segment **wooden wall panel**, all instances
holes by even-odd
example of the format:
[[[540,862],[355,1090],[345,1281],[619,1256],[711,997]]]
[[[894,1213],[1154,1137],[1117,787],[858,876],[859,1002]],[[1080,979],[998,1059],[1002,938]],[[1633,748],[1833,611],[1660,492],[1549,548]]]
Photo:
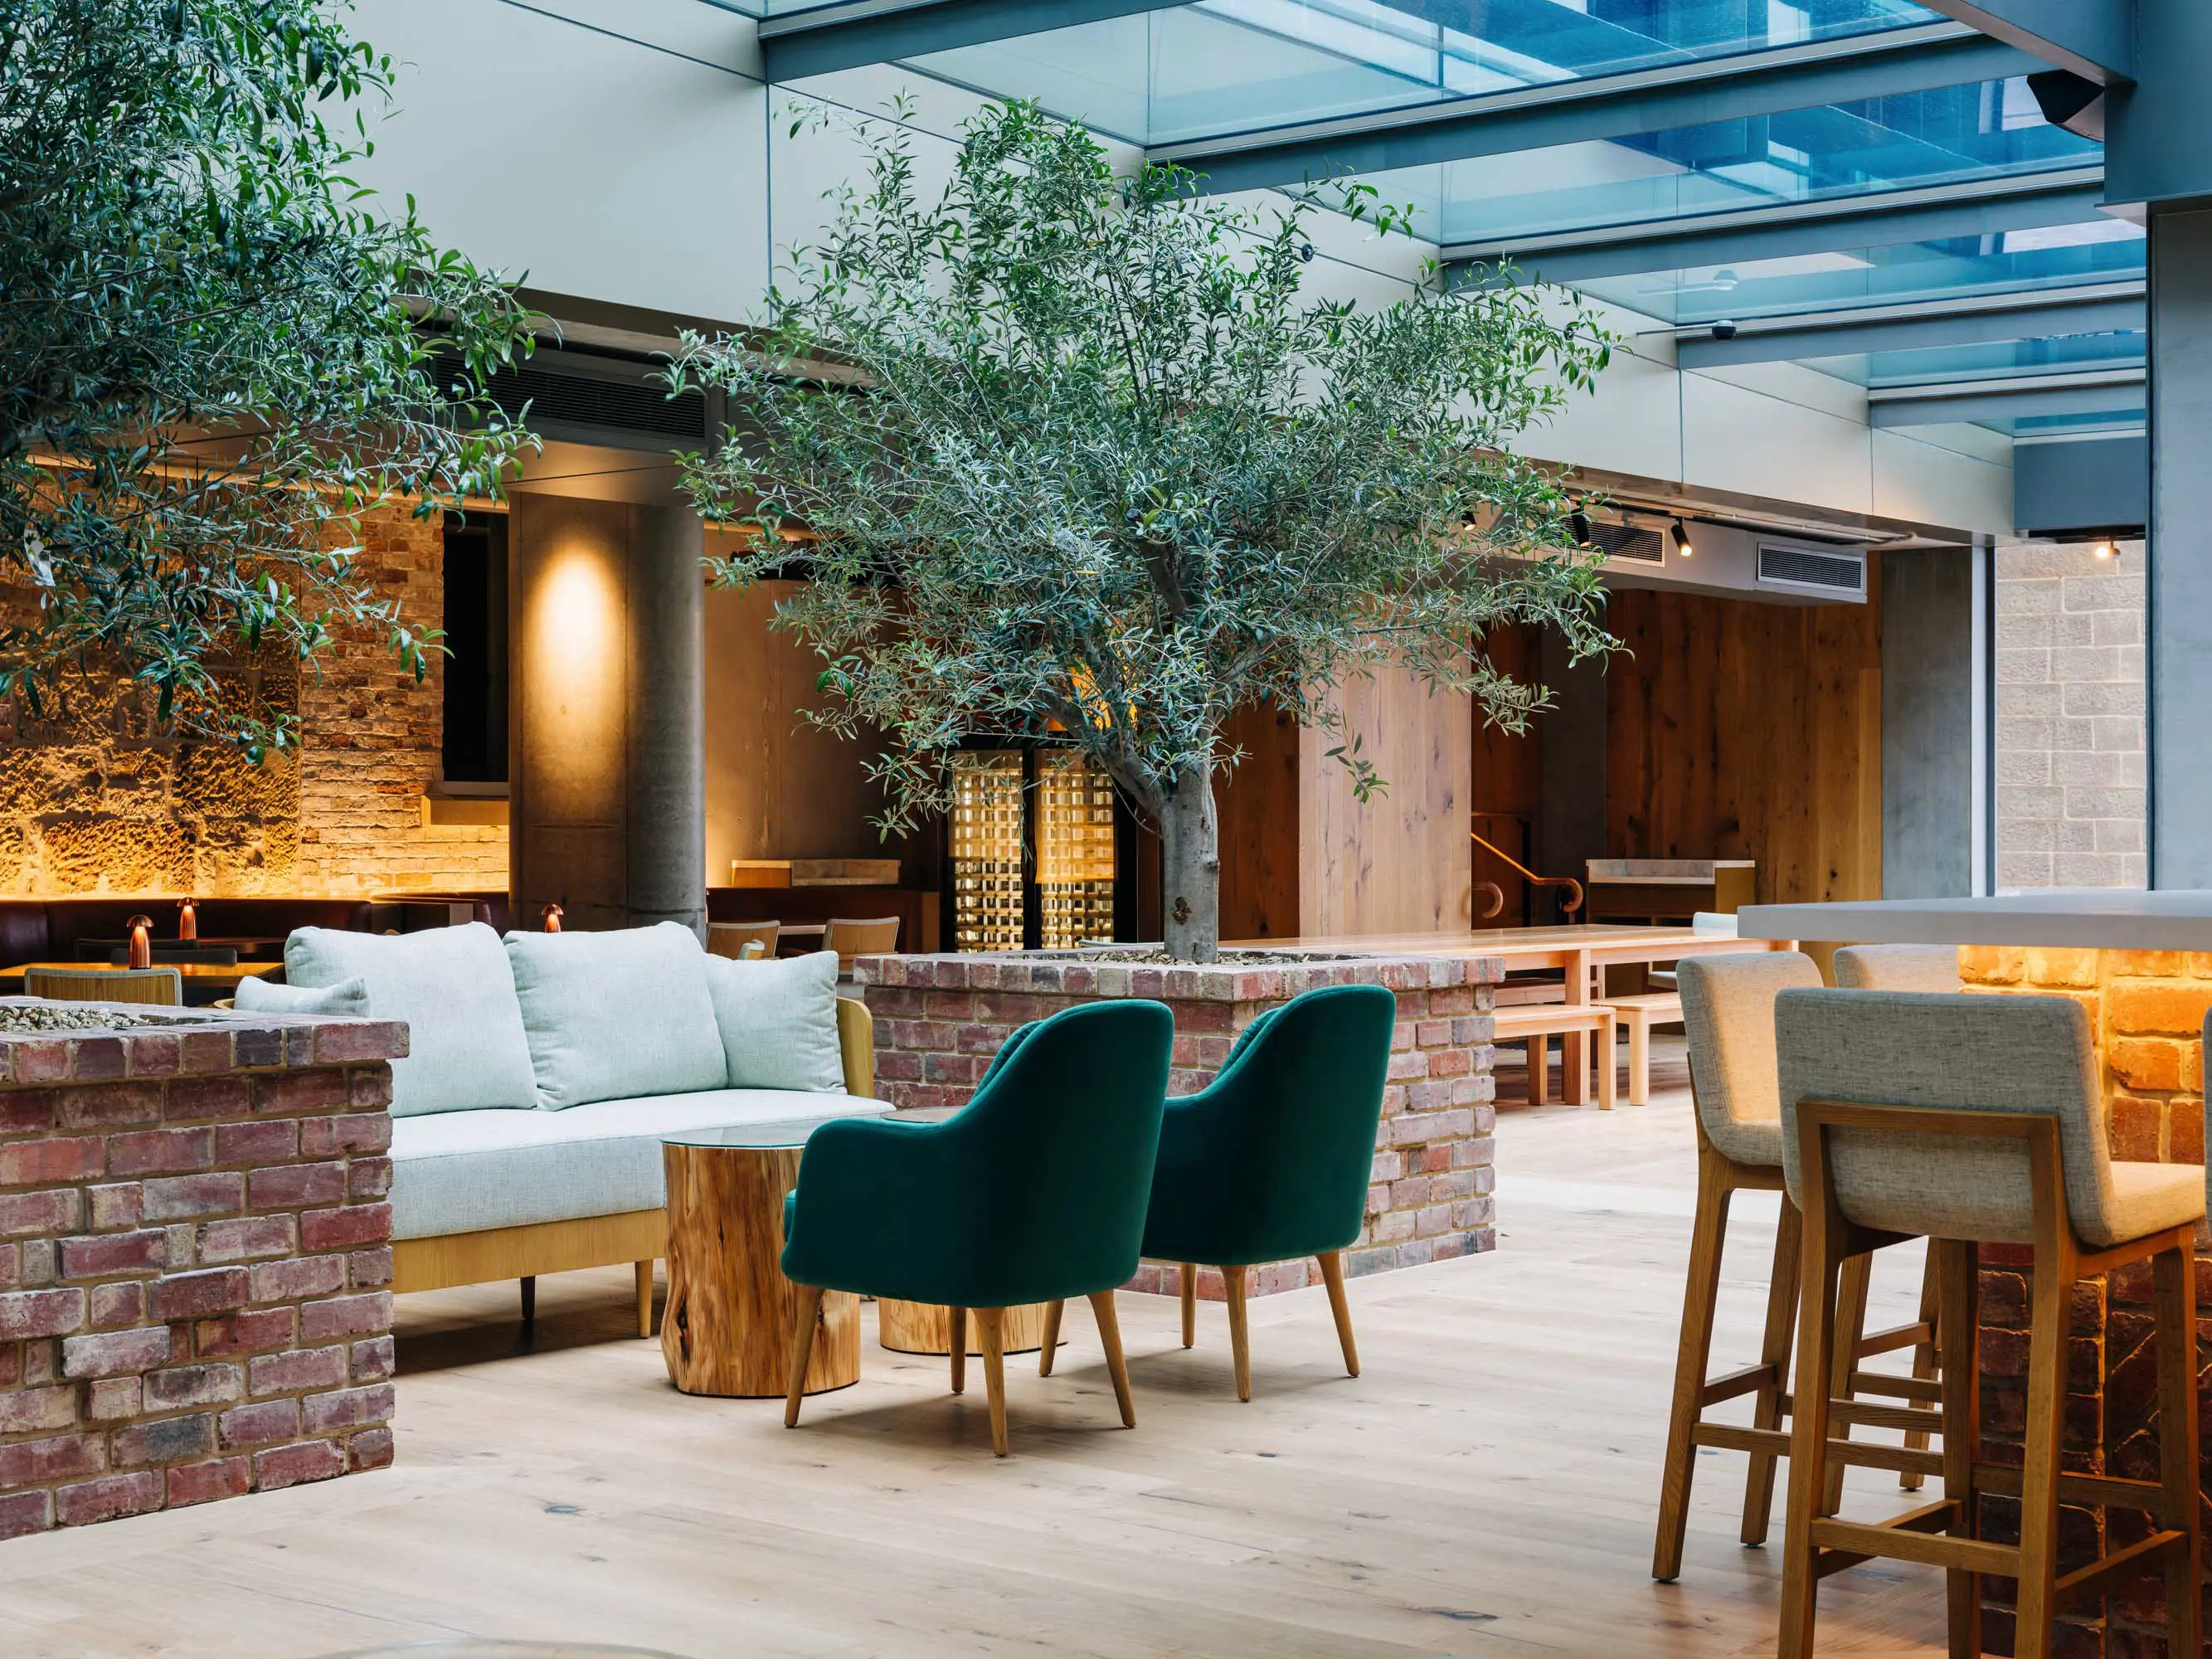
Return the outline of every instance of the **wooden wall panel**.
[[[1653,590],[1619,590],[1611,596],[1608,624],[1634,654],[1614,659],[1607,670],[1607,856],[1755,858],[1760,902],[1802,902],[1881,896],[1881,637],[1877,599],[1865,605],[1786,605]]]
[[[1545,716],[1536,716],[1525,733],[1517,736],[1498,729],[1471,708],[1472,764],[1470,794],[1470,826],[1499,850],[1533,869],[1540,866],[1539,836],[1542,805]],[[1528,925],[1533,919],[1533,893],[1521,875],[1498,856],[1471,842],[1472,879],[1495,884],[1505,896],[1505,910],[1489,925],[1505,927]],[[1540,632],[1532,625],[1494,628],[1484,641],[1486,653],[1496,667],[1524,683],[1540,682]]]
[[[877,751],[868,742],[845,742],[804,721],[799,711],[818,706],[819,660],[793,637],[769,628],[774,605],[793,584],[766,580],[744,591],[709,590],[705,605],[707,864],[709,884],[726,884],[732,858],[905,856],[904,878],[909,883],[935,879],[934,862],[920,845],[882,842],[870,820],[883,811],[883,793],[865,770]]]
[[[1268,707],[1241,710],[1228,721],[1224,735],[1246,755],[1241,765],[1216,781],[1222,860],[1220,936],[1231,939],[1292,937],[1300,932],[1300,742],[1296,720]]]
[[[1347,683],[1339,693],[1348,725],[1389,788],[1363,805],[1353,794],[1350,773],[1326,752],[1338,739],[1311,729],[1299,732],[1300,931],[1307,936],[1462,928],[1469,925],[1472,845],[1467,833],[1473,733],[1469,698],[1457,695],[1431,695],[1427,686],[1407,672],[1390,668]]]

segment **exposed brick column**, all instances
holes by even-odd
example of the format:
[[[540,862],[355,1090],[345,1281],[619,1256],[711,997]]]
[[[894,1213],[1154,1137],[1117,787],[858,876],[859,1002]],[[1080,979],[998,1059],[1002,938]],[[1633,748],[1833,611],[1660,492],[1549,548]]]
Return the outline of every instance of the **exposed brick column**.
[[[2116,1158],[2201,1164],[2205,1160],[2201,1027],[2212,1000],[2212,953],[1967,947],[1960,951],[1961,974],[1972,989],[2069,996],[2086,1007],[2095,1036]],[[2071,1298],[2064,1401],[2064,1468],[2153,1482],[2158,1479],[2156,1388],[2149,1272],[2140,1266],[2076,1285]],[[1978,1249],[1984,1457],[2016,1467],[2022,1460],[2031,1253],[2022,1247],[1984,1245]],[[2057,1652],[2086,1659],[2148,1659],[2164,1651],[2162,1591],[2154,1577],[2128,1583],[2111,1601],[2109,1619],[2094,1601],[2062,1618]],[[2137,1510],[2062,1508],[2059,1570],[2063,1574],[2142,1536],[2146,1518]],[[2012,1652],[2011,1582],[1984,1577],[1986,1642],[1990,1653]],[[1981,1534],[1995,1542],[2018,1542],[2019,1504],[2012,1498],[1984,1498]],[[2200,1228],[2197,1277],[2200,1332],[2212,1315],[2212,1250]]]
[[[387,1022],[181,1016],[123,1031],[0,1039],[0,1538],[288,1486],[389,1463],[392,1455],[389,1059],[405,1053],[405,1027]]]
[[[1364,1275],[1495,1248],[1492,996],[1504,969],[1498,957],[1375,957],[1262,968],[1135,966],[1073,956],[1054,959],[978,955],[861,957],[854,975],[875,1018],[877,1092],[903,1109],[964,1104],[1008,1033],[1019,1025],[1084,1002],[1131,996],[1164,1001],[1174,1012],[1176,1032],[1169,1091],[1176,1096],[1200,1091],[1224,1062],[1238,1033],[1261,1013],[1310,988],[1351,983],[1381,984],[1396,994],[1399,1012],[1361,1241],[1346,1255],[1347,1272]],[[1310,1261],[1270,1265],[1253,1275],[1255,1294],[1299,1288],[1318,1276]],[[1146,1263],[1129,1288],[1169,1294],[1180,1290],[1179,1267]],[[1216,1299],[1224,1294],[1218,1272],[1200,1274],[1200,1294]]]

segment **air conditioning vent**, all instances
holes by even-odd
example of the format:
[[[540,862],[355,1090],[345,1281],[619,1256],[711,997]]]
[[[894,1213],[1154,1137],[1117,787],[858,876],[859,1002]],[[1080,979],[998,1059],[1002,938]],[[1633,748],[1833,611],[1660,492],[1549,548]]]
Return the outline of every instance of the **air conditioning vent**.
[[[1609,559],[1657,565],[1665,563],[1665,539],[1660,532],[1640,527],[1599,523],[1591,526],[1589,544],[1604,552]]]
[[[705,435],[706,418],[704,398],[696,392],[672,399],[658,385],[560,374],[532,364],[501,370],[494,376],[489,388],[495,402],[511,416],[528,403],[532,419],[698,441]]]
[[[1757,549],[1756,580],[1758,586],[1862,599],[1866,596],[1866,555],[1861,550],[1813,550],[1803,548],[1761,543]]]

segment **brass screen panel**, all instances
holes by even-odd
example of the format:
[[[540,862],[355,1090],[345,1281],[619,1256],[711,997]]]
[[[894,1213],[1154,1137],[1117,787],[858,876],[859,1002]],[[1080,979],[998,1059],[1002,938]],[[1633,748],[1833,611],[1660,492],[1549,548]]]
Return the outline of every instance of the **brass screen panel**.
[[[954,950],[961,951],[1018,951],[1024,945],[1023,870],[1024,763],[1019,751],[983,751],[954,756],[954,804],[951,820],[954,895]]]
[[[1105,771],[1086,755],[1043,754],[1038,757],[1037,810],[1038,880],[1042,915],[1042,945],[1049,949],[1065,949],[1114,937],[1115,831],[1113,789]]]

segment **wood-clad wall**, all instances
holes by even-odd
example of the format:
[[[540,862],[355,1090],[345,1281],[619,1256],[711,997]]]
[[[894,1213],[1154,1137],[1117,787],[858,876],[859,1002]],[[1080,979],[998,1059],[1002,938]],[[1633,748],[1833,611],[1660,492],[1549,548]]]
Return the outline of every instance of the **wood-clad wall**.
[[[1241,710],[1229,722],[1224,736],[1245,756],[1242,763],[1216,782],[1221,854],[1220,927],[1223,939],[1285,938],[1299,933],[1299,733],[1294,718],[1268,707]]]
[[[1469,926],[1472,860],[1467,816],[1472,734],[1469,702],[1464,696],[1437,694],[1406,670],[1377,669],[1371,677],[1353,677],[1337,693],[1346,719],[1343,738],[1310,729],[1300,732],[1300,931],[1307,936],[1457,929]],[[1363,803],[1354,794],[1352,774],[1327,751],[1355,735],[1388,787]]]
[[[1620,590],[1611,596],[1607,625],[1634,655],[1613,659],[1607,672],[1607,856],[1753,858],[1757,860],[1759,899],[1771,902],[1880,897],[1881,891],[1881,636],[1877,582],[1869,605],[1785,605],[1652,590]]]

